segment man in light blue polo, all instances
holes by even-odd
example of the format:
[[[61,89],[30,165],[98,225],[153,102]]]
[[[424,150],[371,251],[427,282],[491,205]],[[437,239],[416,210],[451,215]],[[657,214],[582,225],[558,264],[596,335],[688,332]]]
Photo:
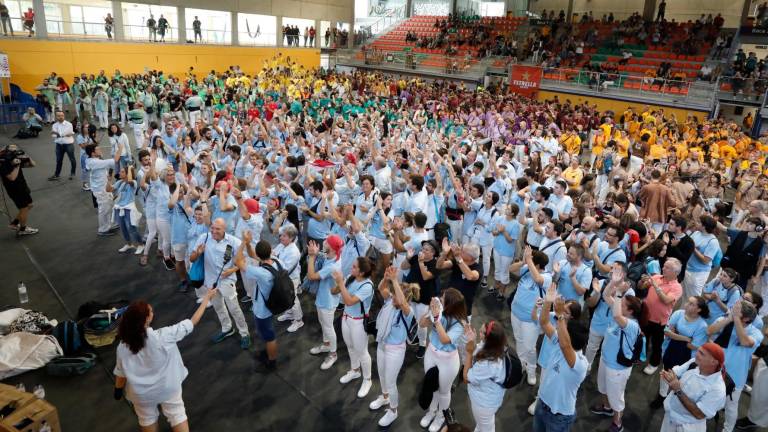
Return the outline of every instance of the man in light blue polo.
[[[568,249],[566,259],[561,261],[553,266],[554,274],[554,278],[557,282],[557,292],[567,300],[575,300],[583,305],[584,301],[584,295],[589,288],[592,277],[591,269],[583,263],[584,248],[579,244],[572,244]]]
[[[591,250],[585,250],[585,257],[594,263],[594,268],[599,279],[607,279],[612,268],[612,264],[618,262],[626,263],[627,259],[626,255],[620,244],[623,235],[619,227],[614,225],[609,225],[605,231],[604,241],[596,241]]]

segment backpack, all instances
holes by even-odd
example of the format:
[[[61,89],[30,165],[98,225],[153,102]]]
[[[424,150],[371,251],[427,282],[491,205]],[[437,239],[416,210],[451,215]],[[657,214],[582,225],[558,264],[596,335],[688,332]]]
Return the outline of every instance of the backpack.
[[[505,369],[505,374],[503,382],[499,384],[506,389],[510,389],[519,384],[522,379],[522,366],[520,360],[511,349],[507,348],[502,357],[504,361]]]
[[[79,351],[82,344],[82,338],[77,323],[71,320],[66,320],[57,324],[53,329],[52,334],[57,340],[63,351],[65,356],[69,356]]]
[[[617,353],[617,363],[626,367],[632,367],[634,364],[639,362],[645,346],[645,338],[642,332],[639,332],[632,349],[632,355],[630,359],[626,357],[623,352],[625,333],[622,328],[619,342],[620,348]]]
[[[273,278],[273,286],[268,299],[261,294],[267,308],[274,314],[280,314],[291,308],[294,304],[295,292],[293,282],[290,277],[290,273],[294,271],[296,266],[287,273],[276,259],[277,269],[267,264],[261,264],[261,267],[269,271]]]
[[[418,341],[418,326],[415,318],[411,320],[410,326],[406,322],[401,310],[398,319],[402,321],[404,326],[406,330],[406,340],[409,345],[415,345]]]
[[[645,257],[644,259],[631,262],[628,268],[627,274],[627,278],[631,281],[636,285],[639,281],[643,275],[648,273],[647,265],[654,259],[651,257]]]
[[[64,356],[58,357],[50,361],[46,366],[46,371],[48,375],[55,376],[70,376],[81,375],[83,374],[95,366],[96,360],[96,355],[92,353],[88,353],[82,356],[74,356],[70,357]]]

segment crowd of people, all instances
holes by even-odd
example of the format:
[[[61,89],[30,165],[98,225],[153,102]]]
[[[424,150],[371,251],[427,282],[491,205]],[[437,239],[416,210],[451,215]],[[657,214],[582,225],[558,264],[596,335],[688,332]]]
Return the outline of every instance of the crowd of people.
[[[339,349],[349,352],[341,384],[357,383],[357,398],[369,398],[371,410],[384,410],[378,425],[391,426],[402,410],[425,410],[419,425],[435,432],[451,421],[452,384],[459,378],[468,393],[476,431],[494,431],[494,415],[504,404],[507,349],[517,354],[529,386],[540,386],[529,408],[536,431],[567,431],[576,418],[576,399],[595,399],[591,414],[611,418],[611,431],[623,431],[622,413],[640,403],[625,392],[631,373],[659,376],[658,396],[650,408],[665,410],[662,431],[703,430],[720,410],[724,432],[768,426],[764,296],[767,291],[768,170],[765,138],[752,139],[737,125],[719,119],[681,118],[656,106],[601,113],[595,106],[561,99],[534,101],[495,87],[472,90],[452,81],[425,81],[371,72],[342,73],[304,67],[279,54],[250,75],[236,66],[204,76],[168,76],[161,71],[82,75],[70,86],[54,73],[38,89],[49,102],[57,166],[51,181],[60,181],[63,155],[69,155],[72,178],[77,177],[75,147],[79,148],[82,186],[94,196],[99,236],[121,234],[126,244],[116,252],[135,255],[143,267],[155,256],[178,275],[179,291],[193,290],[202,306],[189,321],[158,330],[151,329],[152,308],[144,302],[133,303],[121,322],[115,396],[131,399],[142,427],[157,423],[159,404],[174,428],[187,425],[180,385],[187,373],[175,344],[192,331],[210,300],[222,330],[211,339],[220,344],[238,332],[240,347],[250,349],[254,330],[265,372],[281,367],[276,326],[286,325],[292,334],[311,324],[323,330],[311,352],[323,372],[341,360]],[[397,380],[411,343],[424,369],[427,399],[422,407],[400,405]],[[472,319],[476,296],[485,291],[499,300],[488,320]],[[274,297],[290,286],[290,305],[277,311]],[[598,395],[580,389],[589,373],[597,383]],[[749,412],[738,412],[740,396],[751,391]],[[147,384],[147,376],[165,376],[163,389]],[[375,334],[375,365],[368,332]],[[333,324],[341,314],[341,339]],[[251,327],[242,308],[254,313]]]

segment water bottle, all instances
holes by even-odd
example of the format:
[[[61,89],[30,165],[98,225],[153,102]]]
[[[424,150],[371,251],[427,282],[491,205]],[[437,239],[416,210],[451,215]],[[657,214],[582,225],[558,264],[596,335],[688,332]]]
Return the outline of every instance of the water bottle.
[[[42,421],[41,426],[39,430],[39,432],[50,432],[52,431],[51,427],[46,421]]]
[[[29,299],[26,286],[23,282],[19,282],[18,287],[19,300],[21,304],[23,304],[28,303]]]
[[[34,387],[33,391],[33,395],[37,397],[39,399],[45,399],[45,391],[43,386],[39,384]]]
[[[26,388],[24,384],[25,383],[20,383],[16,385],[16,389],[21,392],[26,392]]]

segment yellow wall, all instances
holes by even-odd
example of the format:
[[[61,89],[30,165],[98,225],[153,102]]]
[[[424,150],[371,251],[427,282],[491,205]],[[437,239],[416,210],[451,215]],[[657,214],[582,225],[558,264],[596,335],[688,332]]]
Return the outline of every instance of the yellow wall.
[[[599,111],[612,110],[616,115],[620,115],[629,107],[633,107],[636,113],[645,106],[656,109],[663,109],[665,114],[669,114],[674,113],[676,117],[679,121],[684,121],[690,113],[701,120],[705,120],[708,116],[710,112],[676,108],[656,105],[633,101],[625,101],[612,99],[582,96],[568,93],[562,93],[547,91],[538,91],[538,100],[542,101],[552,99],[556,96],[563,102],[569,100],[575,104],[580,104],[586,101],[589,105],[596,105]]]
[[[33,92],[35,87],[40,84],[43,78],[54,72],[63,77],[71,84],[73,75],[97,73],[103,69],[110,77],[117,67],[123,74],[143,72],[147,69],[161,70],[167,75],[184,75],[192,65],[199,76],[205,75],[211,70],[224,71],[231,65],[239,65],[246,73],[252,73],[260,69],[264,60],[280,52],[307,67],[319,66],[319,50],[298,48],[266,48],[219,46],[142,44],[134,43],[67,41],[3,40],[0,44],[0,51],[8,55],[10,64],[11,82],[20,86],[24,91]]]

